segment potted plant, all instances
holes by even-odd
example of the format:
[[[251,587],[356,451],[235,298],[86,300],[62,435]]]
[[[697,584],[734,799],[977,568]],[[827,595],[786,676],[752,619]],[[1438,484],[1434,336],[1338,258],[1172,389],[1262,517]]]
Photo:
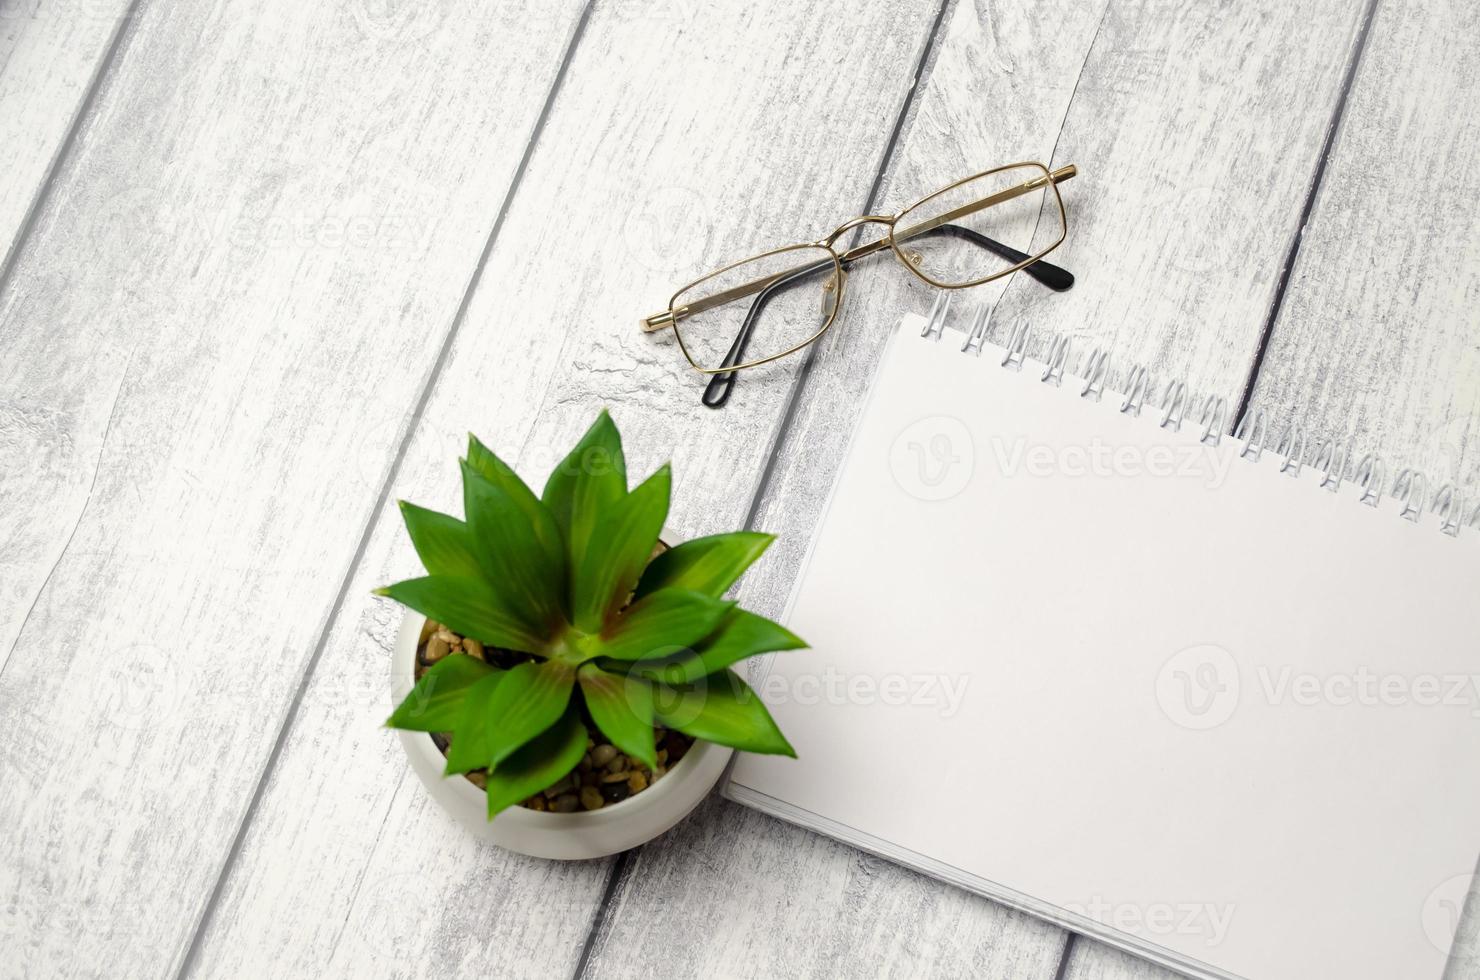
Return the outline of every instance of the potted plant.
[[[393,661],[393,694],[399,704],[386,724],[398,730],[413,766],[434,797],[475,832],[509,849],[540,857],[596,857],[632,847],[665,832],[692,809],[715,784],[733,750],[795,755],[759,698],[732,668],[750,655],[804,647],[796,635],[721,596],[769,546],[772,536],[744,531],[699,538],[669,547],[659,540],[669,507],[671,475],[667,464],[629,492],[619,431],[604,411],[549,478],[540,497],[474,436],[461,463],[465,520],[402,502],[404,522],[427,575],[376,590],[407,607]]]

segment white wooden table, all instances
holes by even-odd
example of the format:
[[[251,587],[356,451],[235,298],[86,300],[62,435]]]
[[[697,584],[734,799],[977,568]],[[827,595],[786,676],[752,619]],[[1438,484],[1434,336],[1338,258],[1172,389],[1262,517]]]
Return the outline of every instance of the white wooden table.
[[[613,860],[568,865],[528,860],[474,843],[428,801],[382,723],[395,610],[369,591],[415,568],[393,500],[457,507],[455,457],[470,428],[536,480],[604,404],[618,416],[636,471],[675,460],[674,528],[691,535],[751,525],[784,536],[740,592],[746,604],[776,615],[890,322],[932,295],[889,262],[855,276],[845,317],[813,354],[743,379],[729,408],[711,412],[672,341],[638,335],[635,320],[716,261],[824,233],[851,215],[890,209],[958,176],[1017,158],[1079,164],[1061,262],[1080,277],[1070,294],[1012,288],[994,303],[993,339],[1031,323],[1035,353],[1057,332],[1115,349],[1118,377],[1133,363],[1309,429],[1474,487],[1480,414],[1480,128],[1480,6],[1467,0],[1033,0],[874,0],[868,3],[673,0],[0,0],[0,945],[3,976],[905,976],[1156,978],[1163,970],[715,798],[668,836]]]

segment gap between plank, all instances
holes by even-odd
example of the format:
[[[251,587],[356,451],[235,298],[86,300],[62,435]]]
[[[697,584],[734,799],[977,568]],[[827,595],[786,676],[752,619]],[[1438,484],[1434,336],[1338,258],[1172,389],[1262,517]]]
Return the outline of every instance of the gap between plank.
[[[355,574],[366,553],[379,515],[383,511],[408,450],[478,288],[487,263],[516,196],[577,49],[585,32],[595,0],[587,0],[566,44],[561,60],[548,92],[453,319],[423,383],[354,552],[283,719],[227,853],[218,870],[213,888],[194,926],[188,946],[174,977],[179,980],[191,970],[199,955],[204,936],[217,910],[227,881],[241,853],[248,830],[256,817],[268,782],[280,758],[333,629],[338,621]]]
[[[1249,409],[1258,378],[1262,369],[1277,320],[1280,314],[1308,221],[1312,215],[1318,193],[1323,183],[1328,162],[1334,151],[1338,134],[1366,47],[1379,0],[1368,0],[1348,65],[1297,226],[1293,234],[1268,315],[1258,342],[1247,379],[1238,405],[1231,417],[1234,433],[1238,432]]]
[[[1069,930],[1053,980],[1065,980],[1073,953],[1078,937],[1076,933]]]
[[[876,204],[903,130],[915,106],[940,39],[947,15],[954,7],[956,0],[941,0],[928,32],[911,80],[909,90],[897,115],[860,214],[869,214]],[[571,980],[584,980],[595,947],[608,924],[614,899],[624,883],[631,860],[645,845],[640,845],[619,855],[609,874],[602,898],[594,914]],[[797,410],[800,391],[809,375],[817,345],[811,345],[791,391],[757,483],[743,525],[747,530],[753,524],[762,492],[769,482],[778,456],[782,436],[789,426]]]
[[[942,0],[933,22],[922,53],[917,63],[909,92],[896,119],[860,214],[872,214],[879,201],[881,191],[904,129],[928,76],[928,70],[939,45],[947,16],[954,8],[956,0]],[[766,459],[751,493],[751,500],[742,527],[752,530],[765,491],[773,476],[785,438],[800,406],[801,395],[807,386],[821,343],[814,343],[807,346],[802,364],[788,394],[786,403],[773,435]]]
[[[91,117],[100,90],[106,76],[110,75],[119,53],[123,47],[126,29],[135,19],[142,0],[131,0],[115,27],[104,53],[90,80],[83,99],[73,117],[62,142],[43,174],[40,184],[4,257],[0,262],[0,299],[10,286],[22,247],[29,239],[44,207],[50,198],[56,175],[61,168],[62,162],[70,156],[85,120]]]

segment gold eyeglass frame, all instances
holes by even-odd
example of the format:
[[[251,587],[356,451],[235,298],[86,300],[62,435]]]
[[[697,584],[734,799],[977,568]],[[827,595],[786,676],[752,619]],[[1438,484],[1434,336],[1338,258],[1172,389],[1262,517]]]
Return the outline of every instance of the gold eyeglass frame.
[[[1008,276],[1038,261],[1059,247],[1067,237],[1067,211],[1057,185],[1077,175],[1077,167],[1071,164],[1052,170],[1040,162],[1026,161],[997,167],[960,179],[904,207],[894,215],[863,215],[850,219],[816,242],[792,244],[753,255],[725,266],[682,287],[673,294],[666,309],[639,320],[639,328],[647,334],[673,327],[680,349],[693,368],[706,375],[725,374],[769,363],[798,351],[819,339],[835,322],[842,307],[843,290],[847,277],[844,265],[888,248],[913,275],[930,285],[944,289],[968,289]],[[755,294],[798,270],[788,269],[747,282],[683,306],[677,306],[679,298],[699,285],[740,266],[783,253],[822,248],[832,258],[833,276],[823,288],[836,291],[829,313],[817,332],[785,351],[736,365],[707,368],[697,362],[686,345],[677,324],[682,318]],[[1060,234],[1050,245],[1011,266],[967,283],[944,283],[921,271],[901,246],[900,241],[1046,186],[1060,212]],[[898,221],[932,200],[970,182],[1002,172],[1029,167],[1041,172],[1037,176],[899,231]],[[883,224],[889,229],[885,237],[855,247],[840,255],[832,245],[849,230],[867,224]]]

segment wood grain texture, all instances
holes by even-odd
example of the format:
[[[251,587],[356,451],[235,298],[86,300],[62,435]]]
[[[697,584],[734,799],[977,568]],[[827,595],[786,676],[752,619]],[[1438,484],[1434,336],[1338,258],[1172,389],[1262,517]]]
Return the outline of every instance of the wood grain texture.
[[[6,176],[0,183],[0,269],[4,269],[12,257],[16,240],[83,104],[85,96],[128,9],[129,0],[89,0],[80,3],[63,0],[0,0],[0,172]]]
[[[63,166],[0,304],[0,389],[27,413],[0,435],[8,501],[0,533],[66,516],[69,540],[20,628],[0,678],[6,792],[0,795],[0,883],[7,976],[162,975],[179,961],[262,770],[319,628],[328,615],[428,370],[464,294],[555,70],[577,4],[542,5],[537,12],[472,2],[423,6],[410,19],[380,19],[376,5],[261,2],[148,5],[131,23],[113,70]]]
[[[801,976],[838,958],[900,976],[926,969],[938,975],[1052,978],[1064,937],[1061,931],[939,884],[723,801],[715,801],[677,832],[643,847],[634,857],[590,964],[592,975],[618,977],[643,972],[642,952],[663,938],[663,921],[650,913],[677,895],[691,896],[690,915],[715,924],[740,917],[744,930],[696,929],[684,947],[679,975]],[[1049,155],[1099,20],[1101,5],[1058,3],[1027,8],[962,3],[952,9],[890,174],[891,203],[901,203],[992,163]],[[820,378],[814,369],[797,416],[781,435],[785,446],[777,474],[788,489],[757,526],[784,535],[742,584],[739,595],[748,607],[779,616],[814,514],[844,444],[882,327],[926,293],[893,263],[877,260],[852,272],[844,320],[834,328]],[[699,414],[682,403],[672,413],[688,427],[724,426],[729,432],[698,444],[674,435],[680,509],[695,534],[723,529],[749,505],[761,464],[735,459],[751,440],[737,437],[754,424],[773,426],[791,391],[796,364],[783,362],[777,369],[746,372],[724,412]],[[806,939],[809,930],[840,922],[821,938],[822,954]],[[802,898],[737,903],[735,896],[770,896]],[[853,212],[889,210],[859,199]],[[848,890],[859,880],[868,882],[861,901]],[[724,888],[715,890],[716,862],[723,871]],[[826,231],[821,220],[809,232]]]
[[[1098,345],[1112,352],[1112,380],[1143,363],[1162,387],[1170,379],[1185,379],[1196,395],[1217,394],[1234,404],[1244,383],[1278,279],[1280,248],[1294,231],[1355,33],[1357,13],[1316,3],[1188,6],[1153,2],[1109,5],[1083,68],[1057,63],[1048,78],[1064,78],[1057,109],[1019,123],[1020,135],[1004,144],[1001,117],[983,118],[976,110],[988,82],[970,79],[973,44],[965,38],[944,51],[889,183],[901,200],[949,181],[965,164],[958,154],[982,160],[1039,156],[1057,165],[1078,161],[1082,175],[1063,186],[1070,220],[1069,237],[1053,258],[1079,276],[1072,291],[1056,294],[1021,276],[996,293],[989,287],[955,293],[952,324],[963,325],[980,302],[989,306],[992,338],[1001,343],[1016,323],[1030,324],[1030,350],[1041,353],[1056,333],[1072,336],[1076,360]],[[870,380],[884,341],[902,311],[926,309],[935,293],[898,269],[865,278],[859,269],[850,281],[849,314],[822,345],[756,514],[758,526],[782,533],[786,559],[766,565],[780,577],[747,585],[779,608],[827,491],[850,424]],[[1005,85],[994,102],[1018,107],[1033,96]],[[955,18],[972,18],[968,37],[983,35],[975,9],[964,5]],[[1328,19],[1318,31],[1293,27]]]
[[[1278,431],[1291,422],[1308,429],[1313,439],[1350,439],[1358,455],[1376,451],[1386,462],[1389,482],[1403,466],[1418,466],[1430,477],[1429,492],[1449,480],[1468,488],[1471,506],[1480,483],[1480,231],[1470,204],[1480,192],[1480,133],[1465,123],[1480,95],[1480,8],[1468,3],[1384,2],[1380,3],[1344,120],[1300,249],[1253,404],[1269,413]]]
[[[1471,3],[1379,2],[1365,52],[1323,181],[1313,207],[1251,406],[1268,414],[1274,434],[1296,425],[1308,434],[1311,454],[1327,439],[1348,447],[1348,466],[1369,452],[1380,455],[1386,470],[1385,493],[1402,467],[1418,467],[1427,477],[1427,500],[1446,482],[1461,487],[1467,516],[1480,501],[1480,233],[1469,205],[1480,193],[1480,132],[1456,121],[1469,118],[1480,95],[1480,9]],[[1480,907],[1472,898],[1460,922],[1446,978],[1480,978]],[[1425,513],[1421,533],[1434,533],[1439,519]],[[1385,499],[1381,519],[1396,519],[1396,504]],[[1456,877],[1473,873],[1473,868],[1455,868]]]
[[[1077,939],[1066,963],[1062,980],[1175,980],[1183,975],[1158,966],[1137,957],[1081,937]]]
[[[1079,277],[1073,291],[1057,295],[1020,276],[999,292],[988,288],[956,294],[956,322],[963,323],[978,302],[989,306],[993,338],[1001,342],[1019,322],[1032,326],[1031,351],[1042,352],[1055,332],[1073,336],[1080,357],[1094,344],[1109,347],[1117,379],[1136,363],[1147,364],[1160,384],[1183,377],[1198,394],[1216,393],[1234,404],[1245,382],[1279,278],[1283,249],[1294,232],[1354,43],[1360,9],[1265,0],[1235,5],[1111,2],[1106,6],[1013,16],[1010,8],[961,6],[889,179],[891,200],[904,201],[996,161],[1036,158],[1080,165],[1082,175],[1063,186],[1070,215],[1069,239],[1053,258]],[[757,509],[755,526],[782,534],[772,556],[743,586],[741,598],[773,614],[780,613],[888,332],[903,311],[926,309],[934,294],[898,269],[854,270],[845,318],[821,346]],[[1056,28],[1034,44],[1039,23]],[[1091,945],[1078,958],[1090,964],[1098,948]],[[984,102],[1000,109],[991,115],[979,111]],[[1028,39],[1002,52],[1015,36]]]
[[[878,977],[957,976],[1049,979],[1055,974],[1065,934],[1048,923],[1004,911],[992,903],[857,850],[714,797],[672,832],[636,853],[630,879],[617,895],[591,956],[587,976],[742,977]],[[668,942],[676,922],[682,922],[684,942]]]
[[[762,4],[596,5],[522,183],[394,484],[394,495],[455,512],[460,507],[455,460],[472,428],[536,484],[607,403],[624,431],[633,475],[643,476],[672,455],[679,460],[672,528],[678,537],[740,525],[781,408],[778,398],[762,403],[768,412],[711,412],[699,405],[700,386],[670,340],[638,334],[636,319],[665,303],[673,287],[711,262],[816,231],[817,216],[850,215],[862,207],[937,11],[932,3],[903,0],[858,6],[843,23],[829,4],[775,1]],[[226,977],[252,967],[274,972],[416,972],[418,954],[495,974],[567,974],[577,965],[584,928],[595,919],[609,863],[564,866],[559,881],[547,884],[544,865],[477,843],[429,804],[395,739],[377,727],[388,711],[384,687],[398,610],[368,594],[371,587],[415,573],[415,560],[393,507],[381,513],[279,761],[202,939],[196,973]],[[384,899],[406,875],[421,883],[433,919],[452,912],[480,930],[476,944],[449,931],[414,933],[402,962],[347,957],[360,932],[336,934],[336,922]],[[886,915],[907,906],[891,885],[912,878],[890,866],[816,899],[817,917],[841,917],[837,939],[866,951],[887,946]],[[960,904],[1009,960],[1016,936],[1037,956],[1041,926]],[[724,920],[744,898],[741,888],[694,890],[715,904],[682,915]],[[737,839],[759,841],[777,832],[774,823],[734,813]],[[334,916],[283,916],[281,910],[308,893]],[[757,941],[788,912],[773,907],[752,925]],[[813,841],[839,871],[852,860],[839,849]],[[343,691],[367,683],[372,696],[346,699]]]
[[[127,8],[128,0],[100,0],[83,4],[45,3],[40,0],[0,0],[0,175],[0,283],[4,279],[26,221],[57,158]],[[0,538],[0,659],[11,649],[21,623],[62,550],[86,492],[87,472],[60,468],[54,455],[61,449],[40,436],[54,424],[48,406],[26,402],[7,389],[0,389],[0,441],[30,446],[32,479],[0,479],[0,512],[9,515],[28,514],[25,522],[0,521],[5,533]],[[29,513],[20,496],[49,497],[55,505],[43,514]],[[96,418],[78,427],[80,432],[102,433],[104,426]],[[84,459],[95,455],[86,446],[73,447]],[[107,405],[93,404],[101,412]]]

